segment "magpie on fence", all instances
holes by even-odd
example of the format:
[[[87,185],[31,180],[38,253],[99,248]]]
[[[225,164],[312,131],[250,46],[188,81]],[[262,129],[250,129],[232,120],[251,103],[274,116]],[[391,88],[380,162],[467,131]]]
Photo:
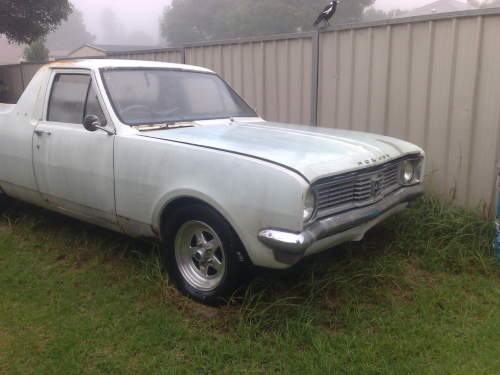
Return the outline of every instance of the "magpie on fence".
[[[325,22],[328,24],[330,23],[328,22],[332,17],[335,13],[337,8],[338,3],[342,0],[332,0],[324,9],[319,15],[315,22],[314,23],[314,27],[318,26],[321,22]]]

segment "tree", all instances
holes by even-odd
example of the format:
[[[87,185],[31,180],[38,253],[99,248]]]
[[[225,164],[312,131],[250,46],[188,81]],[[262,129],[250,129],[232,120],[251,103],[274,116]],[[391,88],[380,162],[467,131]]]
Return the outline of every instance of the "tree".
[[[49,50],[45,47],[45,38],[41,38],[36,41],[32,43],[24,49],[24,57],[26,61],[37,62],[41,62],[49,60]]]
[[[211,39],[211,35],[217,27],[217,21],[222,20],[221,14],[223,9],[229,5],[230,0],[204,0],[203,3],[198,0],[173,0],[170,6],[167,6],[160,21],[160,30],[162,38],[172,44],[186,43]]]
[[[363,20],[366,21],[375,21],[379,20],[395,18],[400,16],[404,13],[402,10],[398,9],[387,11],[387,12],[380,9],[378,9],[374,7],[369,7],[364,11]]]
[[[124,26],[117,21],[115,14],[111,9],[107,8],[102,11],[101,17],[101,24],[103,39],[103,43],[112,44],[122,44],[126,43],[126,32]]]
[[[45,36],[51,31],[55,30],[60,23],[68,17],[72,10],[71,5],[68,0],[2,0],[0,3],[0,34],[5,35],[10,42],[23,43],[29,44]]]
[[[151,36],[144,32],[139,30],[137,30],[127,34],[127,44],[134,45],[145,45],[145,46],[154,44],[153,38]]]
[[[170,44],[179,44],[209,40],[234,38],[311,30],[313,22],[325,5],[325,0],[184,0],[173,0],[170,6],[166,7],[160,22],[161,37]],[[339,4],[337,12],[330,24],[338,24],[356,22],[362,19],[364,9],[373,4],[375,0],[349,0]]]
[[[87,43],[91,43],[95,40],[95,36],[88,31],[85,25],[82,13],[77,9],[74,8],[72,13],[66,21],[62,22],[58,28],[47,36],[47,47],[51,50],[58,50],[69,51],[77,48]]]

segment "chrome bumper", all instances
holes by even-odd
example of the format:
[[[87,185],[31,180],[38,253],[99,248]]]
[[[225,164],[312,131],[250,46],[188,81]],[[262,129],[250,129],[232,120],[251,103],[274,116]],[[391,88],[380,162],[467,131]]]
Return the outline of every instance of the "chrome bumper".
[[[316,221],[307,228],[302,233],[295,233],[277,229],[264,229],[258,235],[259,240],[275,251],[275,257],[279,254],[295,257],[299,257],[304,256],[308,248],[316,242],[349,230],[356,227],[375,220],[385,213],[403,204],[411,201],[422,195],[424,189],[422,185],[402,188],[387,196],[379,202],[369,206],[352,210]]]

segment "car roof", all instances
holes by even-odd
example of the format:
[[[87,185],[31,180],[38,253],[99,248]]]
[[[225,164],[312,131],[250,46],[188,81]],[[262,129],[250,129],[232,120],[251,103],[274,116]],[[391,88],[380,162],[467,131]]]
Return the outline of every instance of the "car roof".
[[[80,59],[76,60],[62,60],[48,64],[49,68],[60,68],[89,69],[96,70],[100,69],[119,68],[154,68],[177,69],[200,72],[207,72],[214,73],[211,70],[201,67],[191,65],[160,62],[145,61],[139,60],[104,59]]]

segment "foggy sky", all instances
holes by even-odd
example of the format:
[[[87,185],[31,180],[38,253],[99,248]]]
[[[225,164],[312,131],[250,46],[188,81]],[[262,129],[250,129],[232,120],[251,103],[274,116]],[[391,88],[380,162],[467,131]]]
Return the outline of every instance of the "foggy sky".
[[[83,12],[86,24],[89,31],[97,37],[96,43],[102,42],[101,15],[103,9],[110,8],[116,15],[117,21],[122,24],[127,32],[130,33],[138,30],[144,32],[152,37],[155,43],[159,43],[159,19],[162,13],[163,8],[171,2],[171,0],[70,0],[74,5]],[[406,9],[418,7],[434,2],[436,0],[376,0],[376,7],[386,10],[395,9]],[[465,3],[466,0],[459,0]],[[325,5],[328,1],[329,0],[325,0]]]
[[[437,0],[376,0],[376,7],[386,10],[397,9],[408,9],[420,7],[431,3]],[[457,0],[465,3],[467,0]],[[344,0],[347,1],[349,0]]]
[[[102,11],[106,8],[111,9],[115,14],[118,22],[122,24],[127,32],[142,31],[151,36],[157,44],[159,40],[159,19],[165,6],[170,4],[171,0],[71,0],[75,7],[82,11],[85,21],[88,30],[97,37],[96,42],[102,42],[101,17]]]

